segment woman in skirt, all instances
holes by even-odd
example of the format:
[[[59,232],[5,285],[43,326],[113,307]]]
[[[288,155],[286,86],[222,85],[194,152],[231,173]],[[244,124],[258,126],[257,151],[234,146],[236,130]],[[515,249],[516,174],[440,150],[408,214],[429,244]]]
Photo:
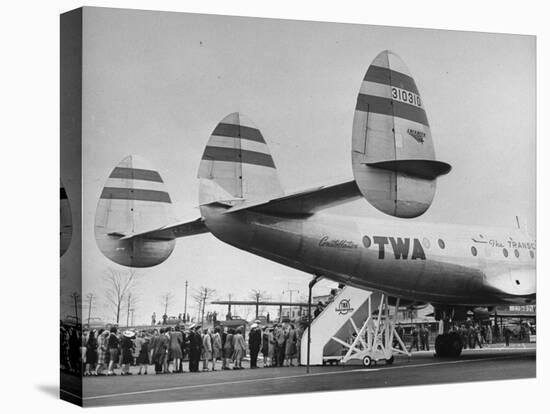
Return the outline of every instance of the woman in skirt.
[[[142,374],[142,367],[144,370],[144,375],[147,375],[147,369],[150,362],[149,359],[149,338],[145,336],[141,331],[136,340],[136,344],[140,347],[137,359],[137,363],[139,366],[138,376]]]
[[[243,369],[242,365],[242,361],[246,353],[246,344],[242,334],[242,330],[239,326],[236,331],[236,332],[233,336],[233,343],[234,353],[233,357],[234,361],[234,369]]]
[[[132,352],[135,346],[135,345],[132,339],[134,336],[134,332],[130,331],[125,331],[122,336],[120,345],[122,353],[122,368],[121,375],[131,375],[130,371],[129,373],[131,363],[133,362],[133,356]]]

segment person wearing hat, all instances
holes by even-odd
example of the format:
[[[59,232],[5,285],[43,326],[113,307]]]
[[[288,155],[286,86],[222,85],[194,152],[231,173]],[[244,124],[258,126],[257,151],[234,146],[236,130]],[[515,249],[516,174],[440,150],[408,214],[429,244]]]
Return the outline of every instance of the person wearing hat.
[[[248,342],[250,353],[250,368],[252,369],[257,368],[257,360],[259,352],[261,348],[262,340],[262,334],[260,329],[257,323],[252,323],[249,335]]]

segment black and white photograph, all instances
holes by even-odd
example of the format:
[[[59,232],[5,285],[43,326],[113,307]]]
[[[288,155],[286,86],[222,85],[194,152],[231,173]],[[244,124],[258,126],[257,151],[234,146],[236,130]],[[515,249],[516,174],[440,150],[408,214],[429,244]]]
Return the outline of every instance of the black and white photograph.
[[[72,412],[80,407],[127,412],[186,410],[210,412],[350,412],[358,410],[393,412],[539,412],[545,381],[545,314],[536,302],[545,296],[544,167],[546,40],[541,9],[527,0],[524,4],[440,3],[427,1],[386,4],[279,2],[201,2],[93,1],[85,4],[64,0],[55,5],[5,9],[10,24],[4,27],[7,113],[5,172],[13,213],[6,214],[4,240],[13,247],[5,257],[3,313],[5,317],[5,403],[9,410]]]
[[[430,384],[532,378],[536,375],[536,293],[535,166],[536,52],[534,36],[434,30],[105,8],[85,7],[61,15],[61,270],[60,335],[61,398],[87,407]]]

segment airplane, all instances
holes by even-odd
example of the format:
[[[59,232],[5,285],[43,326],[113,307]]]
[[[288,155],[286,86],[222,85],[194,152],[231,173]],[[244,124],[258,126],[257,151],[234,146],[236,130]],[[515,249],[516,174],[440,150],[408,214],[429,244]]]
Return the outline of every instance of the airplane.
[[[224,118],[214,129],[204,150],[198,171],[200,219],[172,224],[171,200],[159,173],[140,157],[128,156],[112,171],[98,203],[95,225],[96,240],[99,248],[107,258],[121,265],[140,268],[158,265],[168,258],[175,247],[175,239],[209,232],[225,243],[283,265],[346,285],[377,292],[411,303],[431,303],[437,320],[457,320],[473,309],[500,305],[536,303],[536,240],[521,229],[427,223],[410,220],[421,215],[432,205],[437,178],[450,172],[452,166],[436,159],[431,133],[424,105],[415,82],[404,62],[393,52],[386,50],[376,56],[362,80],[356,104],[352,133],[352,163],[354,179],[339,183],[288,194],[283,192],[272,155],[260,130],[242,113],[233,113]],[[387,218],[361,218],[326,213],[325,209],[362,198],[385,214]],[[447,329],[435,342],[438,356],[459,356],[462,349],[461,337]]]

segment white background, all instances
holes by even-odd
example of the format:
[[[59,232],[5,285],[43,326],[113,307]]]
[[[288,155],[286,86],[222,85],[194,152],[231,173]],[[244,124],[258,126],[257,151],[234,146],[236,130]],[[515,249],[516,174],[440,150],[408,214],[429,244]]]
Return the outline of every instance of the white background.
[[[59,13],[81,6],[77,1],[59,1],[52,5],[28,1],[20,4],[13,3],[2,8],[2,95],[2,230],[3,287],[1,304],[4,323],[0,344],[3,364],[0,374],[2,410],[67,412],[78,409],[57,399],[58,373],[58,257],[59,73]],[[231,412],[255,410],[266,412],[309,410],[328,412],[370,411],[380,409],[392,411],[425,412],[442,409],[446,412],[516,412],[544,410],[544,387],[548,388],[547,360],[545,356],[546,286],[544,282],[547,265],[543,262],[545,249],[545,199],[543,191],[545,180],[546,129],[543,115],[548,113],[546,93],[548,89],[548,17],[542,1],[470,1],[444,2],[428,1],[354,2],[341,0],[330,5],[282,0],[268,4],[251,1],[204,1],[88,1],[85,5],[120,7],[372,24],[531,34],[538,35],[538,184],[537,245],[540,259],[538,263],[538,378],[534,380],[381,389],[234,400],[164,404],[160,406],[132,406],[101,409],[128,412],[200,410]]]

